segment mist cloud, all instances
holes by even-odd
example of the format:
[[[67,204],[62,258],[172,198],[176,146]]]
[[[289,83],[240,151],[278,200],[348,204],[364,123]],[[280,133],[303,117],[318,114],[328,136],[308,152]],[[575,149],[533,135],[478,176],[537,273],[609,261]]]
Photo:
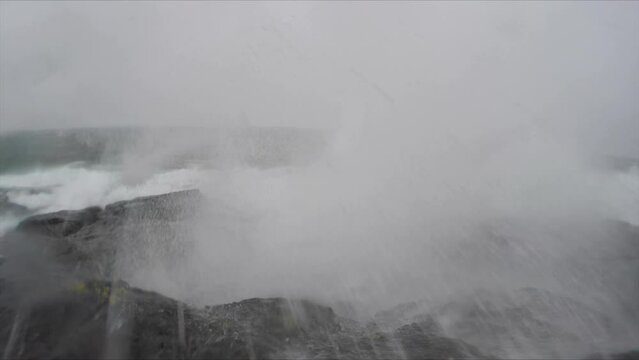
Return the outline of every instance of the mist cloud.
[[[426,124],[436,118],[462,130],[496,126],[494,120],[505,122],[515,134],[528,123],[548,133],[595,149],[600,153],[639,153],[639,43],[639,6],[635,3],[449,3],[207,3],[146,3],[8,2],[0,4],[0,129],[125,125],[286,126],[335,128],[341,126],[340,114],[355,104],[364,104],[372,113],[385,106],[399,125],[411,118]]]
[[[155,129],[116,137],[114,160],[80,170],[73,165],[2,177],[6,186],[28,185],[33,176],[55,186],[50,195],[21,194],[21,204],[48,211],[106,204],[116,200],[186,188],[199,188],[209,202],[175,238],[188,249],[179,259],[155,257],[153,266],[139,265],[126,249],[118,255],[126,282],[191,302],[209,305],[258,296],[309,297],[329,302],[350,302],[377,310],[409,300],[450,297],[458,291],[479,288],[510,290],[528,286],[564,292],[585,302],[636,299],[634,267],[615,278],[609,277],[609,263],[588,261],[613,241],[608,226],[619,221],[639,225],[639,184],[636,167],[617,172],[591,166],[592,157],[609,154],[639,157],[639,2],[538,3],[528,2],[255,2],[0,2],[0,130],[114,126],[293,127],[322,129],[319,150],[305,162],[250,163],[239,159],[242,154],[276,149],[302,155],[306,137],[284,132],[280,136],[196,129]],[[198,157],[185,168],[168,170],[165,165],[192,152]],[[161,246],[151,232],[146,250],[151,254]],[[254,140],[271,137],[267,147]],[[621,309],[611,311],[627,321]]]

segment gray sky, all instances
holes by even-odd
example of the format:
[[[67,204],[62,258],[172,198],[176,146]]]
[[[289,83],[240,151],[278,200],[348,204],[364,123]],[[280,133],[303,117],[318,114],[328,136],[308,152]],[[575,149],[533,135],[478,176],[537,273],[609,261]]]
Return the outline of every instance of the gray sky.
[[[371,113],[383,108],[398,127],[406,119],[473,132],[492,127],[504,129],[505,124],[528,123],[568,141],[577,141],[605,153],[639,154],[639,2],[502,2],[326,3],[119,2],[0,2],[0,132],[15,129],[123,125],[217,125],[244,124],[263,126],[336,127],[352,104],[362,104]]]

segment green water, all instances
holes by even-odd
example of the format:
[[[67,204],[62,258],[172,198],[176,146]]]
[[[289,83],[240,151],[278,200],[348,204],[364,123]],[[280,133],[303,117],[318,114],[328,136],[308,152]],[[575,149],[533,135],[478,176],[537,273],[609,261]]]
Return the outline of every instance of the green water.
[[[144,163],[150,159],[161,163],[159,167],[177,168],[193,163],[214,167],[231,162],[260,167],[275,167],[310,161],[321,153],[326,143],[325,133],[317,130],[288,128],[251,128],[229,129],[177,128],[102,128],[95,129],[40,130],[22,131],[0,134],[0,174],[22,172],[38,167],[52,167],[77,162],[81,162],[88,166],[99,164],[118,164],[128,157]]]
[[[119,129],[78,129],[76,130],[53,130],[23,131],[0,134],[0,173],[26,171],[31,168],[38,167],[47,167],[77,162],[84,162],[90,164],[94,164],[102,160],[108,150],[113,139],[131,137],[131,130]]]

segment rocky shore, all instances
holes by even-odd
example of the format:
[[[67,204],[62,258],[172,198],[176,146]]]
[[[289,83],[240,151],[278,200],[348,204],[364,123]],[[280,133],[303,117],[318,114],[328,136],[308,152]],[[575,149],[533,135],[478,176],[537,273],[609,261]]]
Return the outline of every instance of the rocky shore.
[[[53,358],[230,359],[335,359],[446,359],[495,358],[503,355],[494,344],[507,342],[513,328],[531,338],[536,346],[542,346],[558,339],[563,342],[578,341],[573,334],[564,332],[552,320],[552,312],[575,311],[588,315],[593,329],[605,327],[606,316],[576,301],[536,289],[524,289],[500,301],[503,307],[495,308],[492,294],[477,295],[472,302],[460,299],[426,313],[418,303],[404,304],[380,313],[368,321],[357,321],[338,315],[329,307],[305,299],[257,298],[221,305],[197,307],[157,293],[133,287],[120,280],[123,261],[135,259],[138,266],[144,263],[146,242],[150,237],[164,242],[163,252],[182,252],[175,236],[183,222],[195,213],[204,199],[197,190],[185,191],[118,202],[102,208],[94,207],[76,211],[63,211],[29,217],[1,239],[0,246],[0,346],[4,358],[37,359]],[[591,358],[636,359],[639,353],[635,351],[613,355],[592,355]],[[441,324],[441,318],[454,319],[453,324]],[[538,317],[543,312],[551,317]]]

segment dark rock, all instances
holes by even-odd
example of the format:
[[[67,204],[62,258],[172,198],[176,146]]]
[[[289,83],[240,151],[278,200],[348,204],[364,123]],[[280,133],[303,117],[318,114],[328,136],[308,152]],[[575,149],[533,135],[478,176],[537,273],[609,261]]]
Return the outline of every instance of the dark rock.
[[[121,201],[105,206],[105,213],[111,216],[119,217],[128,221],[142,221],[146,220],[159,221],[175,221],[182,220],[187,217],[194,214],[198,204],[202,199],[201,194],[198,190],[186,190],[154,196],[139,197],[131,200]]]
[[[74,211],[61,211],[53,213],[32,216],[22,221],[16,230],[4,235],[2,250],[8,257],[14,252],[21,252],[26,247],[35,247],[47,254],[47,261],[52,261],[74,275],[90,279],[110,279],[116,266],[119,270],[133,272],[154,259],[149,255],[149,249],[154,249],[153,257],[160,258],[164,255],[179,253],[186,244],[176,239],[185,237],[189,230],[186,220],[195,214],[202,199],[198,190],[187,190],[163,195],[143,197],[111,204],[102,209],[95,207]],[[125,273],[119,276],[126,277]]]
[[[103,210],[98,207],[90,207],[83,210],[73,211],[61,211],[45,214],[32,216],[19,223],[17,230],[22,231],[57,237],[64,237],[76,233],[82,228],[93,223],[99,219],[99,213]]]
[[[610,341],[610,318],[576,300],[550,292],[532,288],[525,288],[511,293],[504,293],[484,291],[477,291],[470,295],[462,296],[440,307],[433,309],[436,318],[446,323],[445,333],[456,338],[463,339],[476,346],[482,351],[508,358],[516,357],[531,358],[557,358],[574,357],[578,353],[585,353],[598,347],[592,340],[597,340],[605,343]],[[577,330],[584,331],[576,334]]]
[[[374,317],[375,322],[380,326],[384,328],[396,328],[404,325],[413,323],[420,327],[425,332],[432,334],[441,335],[444,333],[441,324],[431,315],[426,313],[429,309],[422,304],[415,302],[411,302],[407,303],[404,303],[387,310],[378,312]]]
[[[620,353],[608,354],[601,354],[593,355],[589,356],[586,360],[639,360],[639,350],[632,351]]]
[[[279,299],[251,299],[240,302],[211,308],[206,311],[207,324],[213,336],[207,340],[206,344],[196,346],[197,351],[189,353],[195,358],[304,358],[327,359],[340,358],[363,359],[380,359],[395,358],[402,355],[412,359],[459,358],[478,358],[482,355],[473,347],[460,341],[428,333],[418,326],[407,330],[402,328],[392,332],[382,332],[372,327],[364,327],[354,321],[337,317],[331,309],[308,301]]]
[[[188,219],[197,212],[201,196],[196,190],[117,202],[105,207],[40,215],[29,218],[2,239],[0,252],[7,257],[0,265],[0,343],[5,358],[35,359],[44,358],[64,358],[245,359],[249,358],[382,359],[404,357],[409,359],[442,358],[478,358],[482,355],[472,346],[461,341],[445,337],[435,319],[425,316],[416,319],[414,323],[394,329],[392,318],[383,327],[373,323],[364,326],[355,321],[337,316],[332,309],[307,300],[269,299],[252,299],[200,309],[159,294],[130,287],[122,281],[112,281],[114,268],[128,268],[121,261],[129,259],[134,264],[147,261],[149,249],[174,253],[181,251],[175,238],[188,230]],[[155,252],[154,257],[161,257],[163,253]]]
[[[14,306],[4,305],[1,310],[2,318],[1,342],[4,348],[5,358],[62,358],[95,359],[110,355],[127,357],[142,353],[139,349],[146,349],[145,358],[169,358],[175,355],[170,346],[165,350],[159,348],[151,350],[147,340],[151,332],[158,341],[169,341],[161,334],[153,333],[153,328],[143,329],[149,333],[140,332],[139,325],[148,320],[163,328],[169,324],[166,318],[175,315],[175,301],[168,299],[156,294],[128,288],[125,284],[115,284],[99,281],[92,282],[80,282],[38,301]],[[174,332],[172,326],[162,330],[168,336],[172,336]],[[175,326],[173,317],[169,323]],[[153,319],[143,319],[148,315]],[[145,311],[154,312],[149,315]]]
[[[458,293],[452,300],[437,304],[428,302],[412,302],[399,305],[375,315],[375,321],[385,329],[393,327],[402,329],[406,332],[421,332],[462,340],[473,345],[483,353],[506,358],[579,358],[586,354],[598,351],[609,350],[609,346],[618,335],[612,332],[613,326],[609,317],[579,301],[559,294],[534,288],[524,288],[510,292],[504,292],[481,290],[465,293]]]
[[[156,293],[131,288],[122,282],[89,281],[75,283],[40,301],[0,307],[0,342],[7,358],[152,358],[156,359],[191,358],[197,359],[296,358],[320,358],[385,359],[403,356],[409,359],[455,359],[480,358],[481,354],[473,347],[462,342],[428,333],[416,324],[404,326],[391,333],[371,332],[351,322],[349,327],[328,308],[305,300],[265,299],[250,299],[235,303],[199,309],[188,306]]]
[[[466,344],[462,342],[441,336],[437,336],[432,333],[429,328],[425,328],[416,323],[412,323],[401,327],[395,331],[394,335],[399,342],[404,353],[408,359],[437,359],[460,358],[482,358],[481,354],[475,347]]]

